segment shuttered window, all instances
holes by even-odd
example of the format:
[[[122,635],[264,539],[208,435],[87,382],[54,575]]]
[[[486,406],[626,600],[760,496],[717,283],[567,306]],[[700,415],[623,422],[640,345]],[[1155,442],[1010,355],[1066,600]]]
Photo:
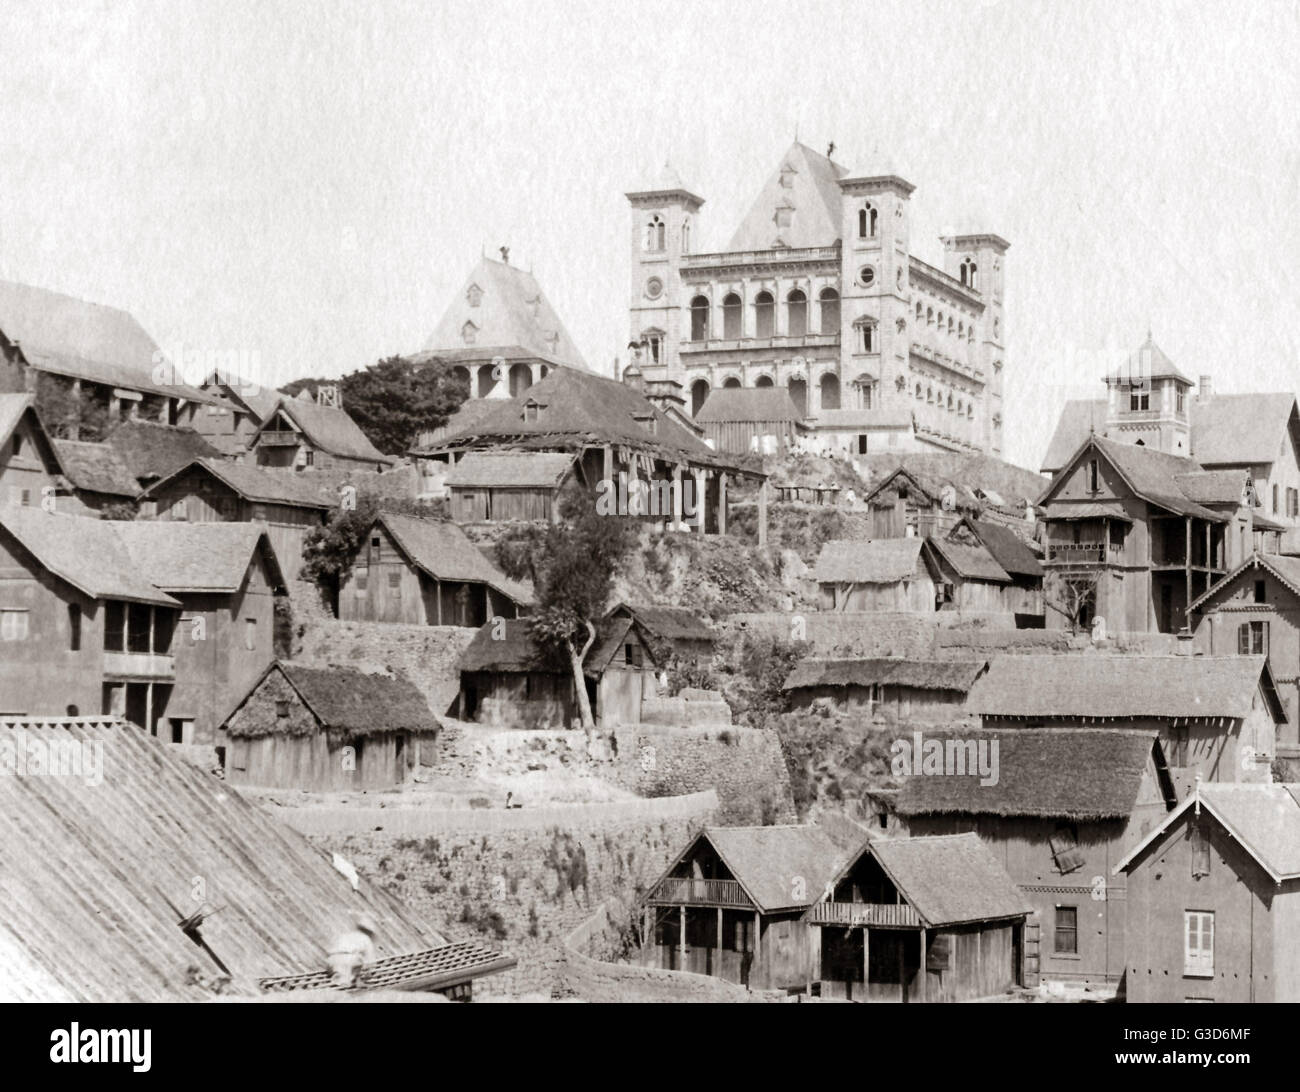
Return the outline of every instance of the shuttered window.
[[[1264,655],[1268,654],[1269,636],[1267,621],[1255,621],[1241,624],[1238,630],[1238,653],[1244,655]]]
[[[1214,977],[1214,914],[1210,912],[1187,910],[1185,914],[1185,944],[1184,975],[1194,977]]]
[[[1077,906],[1057,906],[1055,910],[1054,937],[1054,952],[1058,954],[1078,954]]]
[[[24,609],[0,609],[0,641],[21,641],[26,639],[28,635],[28,611]]]

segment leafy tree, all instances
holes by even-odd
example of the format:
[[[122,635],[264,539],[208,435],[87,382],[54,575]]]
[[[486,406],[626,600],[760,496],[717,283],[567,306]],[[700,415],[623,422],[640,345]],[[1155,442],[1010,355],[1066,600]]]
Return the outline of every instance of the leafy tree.
[[[441,426],[469,395],[468,383],[453,372],[451,366],[437,362],[417,366],[401,356],[394,356],[343,377],[339,383],[344,408],[374,445],[385,454],[400,455],[409,450],[420,432]],[[314,396],[326,380],[303,378],[285,385],[281,391],[292,398],[305,389]]]
[[[401,498],[377,496],[368,492],[357,492],[355,506],[351,508],[334,507],[326,525],[312,528],[305,537],[303,549],[303,563],[300,574],[303,579],[314,582],[329,590],[336,589],[340,576],[350,565],[363,544],[368,530],[380,512],[392,512],[420,516],[431,516],[436,514],[432,506]]]
[[[108,402],[92,384],[83,385],[79,396],[74,390],[72,382],[64,377],[38,371],[36,380],[35,397],[36,408],[46,429],[56,439],[102,440],[109,428]]]
[[[596,623],[603,617],[612,591],[614,575],[638,539],[635,523],[626,517],[599,515],[594,496],[575,492],[564,500],[560,522],[547,525],[527,524],[511,530],[498,542],[497,559],[505,573],[515,579],[532,579],[537,607],[527,619],[530,636],[545,653],[564,656],[571,668],[583,727],[593,730],[595,723],[585,685],[583,662],[596,638]]]

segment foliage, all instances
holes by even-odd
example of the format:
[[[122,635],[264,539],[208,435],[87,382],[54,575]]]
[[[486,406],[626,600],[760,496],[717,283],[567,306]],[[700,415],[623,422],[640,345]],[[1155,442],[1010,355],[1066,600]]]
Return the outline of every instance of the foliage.
[[[667,661],[667,694],[674,697],[684,689],[699,689],[716,690],[720,689],[720,684],[711,662],[673,656]]]
[[[82,386],[80,398],[74,392],[72,382],[63,377],[39,371],[36,375],[35,402],[36,408],[44,426],[52,437],[62,439],[102,440],[109,427],[108,403],[93,386]]]
[[[468,925],[479,932],[500,940],[505,939],[508,934],[508,928],[502,913],[481,904],[475,905],[467,901],[463,905],[458,919],[460,923]]]
[[[99,511],[99,518],[103,520],[116,521],[134,521],[138,514],[138,507],[134,501],[123,501],[107,505]]]
[[[417,366],[401,356],[392,356],[345,376],[338,382],[343,406],[371,442],[384,454],[402,455],[412,447],[420,432],[442,426],[470,394],[467,382],[447,364],[434,362]],[[298,379],[283,387],[284,394],[292,396],[306,389],[313,395],[326,382],[318,379]]]
[[[355,506],[351,508],[335,507],[325,525],[311,528],[304,539],[302,578],[328,588],[336,586],[339,577],[351,564],[376,517],[383,511],[427,517],[436,514],[432,508],[419,502],[402,498],[378,496],[367,492],[357,492]]]

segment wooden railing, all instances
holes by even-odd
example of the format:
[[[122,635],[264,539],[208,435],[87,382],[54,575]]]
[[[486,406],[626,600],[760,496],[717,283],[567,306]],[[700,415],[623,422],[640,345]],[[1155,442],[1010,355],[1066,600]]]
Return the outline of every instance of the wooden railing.
[[[292,430],[264,430],[258,437],[257,443],[264,446],[289,446],[296,445],[300,440],[300,435]]]
[[[1095,541],[1064,543],[1054,543],[1049,541],[1046,546],[1047,561],[1080,562],[1101,563],[1115,558],[1121,551],[1102,541]]]
[[[907,903],[890,904],[839,902],[820,902],[810,907],[809,920],[814,923],[834,925],[919,927],[921,922],[917,912]]]
[[[726,879],[700,879],[688,877],[667,877],[650,894],[648,902],[671,905],[700,904],[716,906],[751,907],[751,903],[738,881]]]

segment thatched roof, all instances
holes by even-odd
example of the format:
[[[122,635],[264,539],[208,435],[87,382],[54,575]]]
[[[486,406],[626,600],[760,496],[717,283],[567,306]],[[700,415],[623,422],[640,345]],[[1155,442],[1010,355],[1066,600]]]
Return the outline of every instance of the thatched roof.
[[[927,539],[928,544],[951,569],[963,580],[975,580],[990,583],[1010,583],[1010,577],[983,545],[966,544],[935,536]]]
[[[344,409],[322,405],[305,398],[285,398],[281,400],[278,411],[289,419],[299,430],[312,447],[332,455],[381,464],[391,464],[393,459],[379,451]],[[265,419],[249,442],[250,448],[255,447],[262,432],[272,427],[278,420],[277,414],[273,413]]]
[[[528,618],[486,622],[462,654],[460,666],[462,672],[569,674],[571,669],[566,659],[553,649],[540,647],[530,635]],[[635,621],[626,615],[609,615],[596,625],[596,638],[583,661],[584,673],[593,678],[599,678]]]
[[[180,468],[199,458],[218,458],[221,454],[202,435],[192,428],[162,424],[138,419],[130,419],[121,423],[107,436],[105,443],[113,449],[135,479],[140,482],[168,476]]]
[[[966,693],[986,666],[986,660],[949,660],[919,661],[891,658],[867,659],[809,659],[798,663],[787,678],[782,688],[787,691],[810,687],[867,686],[876,684]]]
[[[155,586],[130,555],[125,544],[115,531],[115,524],[97,519],[49,512],[34,506],[12,506],[0,503],[0,529],[10,534],[48,571],[92,598],[121,600],[177,607],[178,602]]]
[[[1008,574],[1040,578],[1044,575],[1039,557],[1026,541],[1010,527],[987,521],[968,519],[964,521],[1002,569]]]
[[[834,839],[827,829],[811,824],[741,827],[708,827],[699,834],[711,844],[732,876],[739,882],[756,907],[765,913],[805,907],[815,900],[846,855],[847,847]],[[795,898],[795,877],[802,877],[804,897]]]
[[[322,482],[312,473],[279,473],[262,469],[254,465],[213,458],[200,458],[188,463],[154,484],[142,496],[142,500],[155,496],[178,477],[196,469],[214,478],[248,501],[322,510],[329,510],[335,502],[322,489]]]
[[[388,513],[381,513],[375,522],[386,529],[414,566],[437,580],[459,582],[473,582],[485,584],[520,604],[530,604],[533,600],[532,591],[527,585],[510,579],[490,563],[459,527],[449,521]]]
[[[944,745],[997,744],[997,784],[983,785],[978,775],[915,775],[905,778],[893,806],[901,816],[949,815],[1054,818],[1076,821],[1126,820],[1136,806],[1141,780],[1158,740],[1155,730],[1100,728],[1018,728],[989,731],[954,728],[925,731],[924,738]]]
[[[622,602],[609,613],[628,612],[651,636],[670,641],[682,640],[703,641],[713,641],[714,635],[713,630],[703,618],[688,608],[627,604]]]
[[[871,540],[832,540],[824,543],[814,568],[813,579],[819,583],[892,583],[913,578],[917,573],[923,540],[919,537]]]
[[[965,709],[981,716],[1117,718],[1244,718],[1251,710],[1262,685],[1271,692],[1272,682],[1265,656],[1124,656],[1081,654],[1077,655],[1011,655],[996,658],[970,691]],[[1286,720],[1278,705],[1273,714]]]
[[[950,497],[965,511],[978,507],[993,507],[1022,515],[1025,505],[1036,500],[1048,483],[1041,475],[990,455],[931,452],[879,452],[857,457],[854,462],[865,467],[872,485],[872,493],[903,481],[895,476],[900,469],[905,472],[905,481],[922,490],[933,504],[941,504],[946,487],[951,487]]]
[[[312,666],[285,661],[277,661],[271,664],[227,719],[227,730],[231,736],[258,737],[289,732],[285,724],[302,725],[302,721],[291,718],[250,718],[236,716],[275,672],[284,677],[310,712],[318,729],[327,733],[333,746],[354,739],[400,732],[429,734],[438,732],[439,724],[420,691],[403,676],[369,673],[344,665]],[[296,731],[305,734],[300,726]]]
[[[916,911],[928,928],[1020,918],[1034,910],[993,852],[973,833],[915,838],[875,838],[862,847],[862,851],[842,867],[832,883],[836,884],[851,872],[854,864],[866,854],[874,857],[905,899]]]
[[[259,523],[226,522],[142,521],[110,523],[125,545],[138,572],[145,574],[154,585],[170,593],[233,593],[242,587],[259,549],[268,567],[268,578],[273,587],[284,584],[280,566],[265,528]]]
[[[555,489],[574,466],[574,455],[566,453],[526,452],[472,452],[465,455],[445,477],[444,482],[447,487],[530,489]]]
[[[800,423],[803,419],[785,387],[769,387],[737,388],[714,388],[694,418],[697,423],[756,423],[779,422]]]
[[[66,478],[75,489],[128,499],[135,498],[141,487],[124,460],[112,446],[104,443],[55,439],[53,442]]]

